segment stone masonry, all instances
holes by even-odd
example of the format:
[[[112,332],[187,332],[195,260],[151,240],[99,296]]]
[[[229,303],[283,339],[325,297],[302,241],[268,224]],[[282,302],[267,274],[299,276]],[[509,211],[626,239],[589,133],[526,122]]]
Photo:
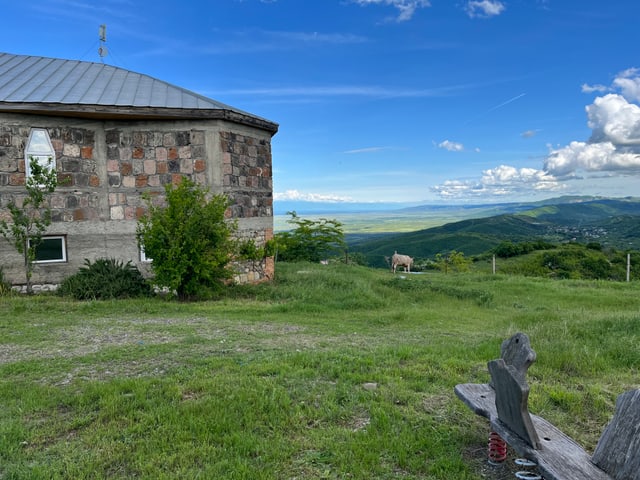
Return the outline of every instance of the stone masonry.
[[[135,225],[145,210],[144,192],[152,193],[161,203],[165,185],[176,184],[186,177],[216,193],[226,193],[232,204],[226,215],[239,221],[239,234],[243,239],[251,238],[260,246],[273,237],[272,163],[270,137],[248,127],[223,129],[219,122],[197,121],[193,126],[186,122],[116,122],[74,121],[71,127],[62,118],[38,117],[18,116],[13,122],[0,117],[0,218],[8,219],[6,206],[11,200],[20,205],[24,197],[25,168],[24,151],[31,127],[46,128],[55,151],[59,186],[50,199],[53,222],[47,233],[66,235],[69,262],[65,265],[38,265],[33,279],[55,283],[78,269],[86,258],[114,257],[140,264],[135,237]],[[273,277],[273,260],[267,259],[258,264],[238,264],[236,281],[253,282]],[[0,238],[0,260],[5,261],[8,244]],[[9,268],[4,270],[12,281],[18,281],[18,272]]]

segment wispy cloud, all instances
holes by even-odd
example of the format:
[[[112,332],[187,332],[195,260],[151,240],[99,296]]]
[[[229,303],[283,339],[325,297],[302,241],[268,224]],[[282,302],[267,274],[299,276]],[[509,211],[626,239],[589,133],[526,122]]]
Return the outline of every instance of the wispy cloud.
[[[413,16],[418,8],[424,8],[432,6],[429,0],[352,0],[352,2],[363,6],[372,5],[384,5],[393,7],[398,10],[398,15],[395,19],[399,22],[410,20]]]
[[[392,147],[367,147],[365,148],[355,149],[342,152],[344,154],[353,154],[372,153],[379,152],[381,151],[390,149]]]
[[[527,93],[522,93],[518,95],[490,108],[490,109],[487,110],[487,113],[494,111],[503,107],[525,96],[526,94]]]
[[[283,87],[269,87],[225,90],[210,93],[218,95],[229,95],[287,97],[345,97],[349,96],[356,97],[367,97],[384,99],[409,98],[446,97],[472,89],[477,88],[477,85],[469,84],[463,84],[423,89],[414,89],[399,87],[389,87],[366,85],[350,85]]]
[[[449,140],[444,140],[438,144],[438,147],[445,150],[459,152],[464,150],[464,145],[462,144],[463,143],[453,142]]]
[[[483,18],[487,18],[500,15],[506,8],[503,2],[496,0],[480,0],[478,1],[469,1],[466,5],[465,9],[470,18],[474,18],[478,17]]]

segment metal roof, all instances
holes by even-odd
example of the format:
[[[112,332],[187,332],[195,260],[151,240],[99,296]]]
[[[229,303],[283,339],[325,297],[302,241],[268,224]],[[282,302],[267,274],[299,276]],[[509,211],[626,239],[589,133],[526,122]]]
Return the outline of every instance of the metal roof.
[[[202,117],[215,111],[225,112],[235,119],[246,117],[256,123],[271,124],[269,129],[277,131],[277,124],[182,88],[143,74],[100,63],[0,53],[0,110],[10,109],[34,111],[40,104],[49,114],[57,109],[63,111],[80,111],[116,115],[143,116]],[[221,119],[221,114],[212,117]]]

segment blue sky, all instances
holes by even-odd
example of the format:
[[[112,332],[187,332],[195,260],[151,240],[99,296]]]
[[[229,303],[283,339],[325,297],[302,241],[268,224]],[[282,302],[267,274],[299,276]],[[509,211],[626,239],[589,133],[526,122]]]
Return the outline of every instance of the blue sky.
[[[327,0],[100,0],[36,0],[29,2],[2,2],[4,23],[0,32],[1,50],[11,53],[74,59],[99,62],[98,25],[107,24],[105,63],[153,76],[279,123],[280,129],[273,139],[274,191],[276,202],[289,199],[340,202],[477,203],[532,200],[567,195],[640,196],[640,57],[639,0]]]

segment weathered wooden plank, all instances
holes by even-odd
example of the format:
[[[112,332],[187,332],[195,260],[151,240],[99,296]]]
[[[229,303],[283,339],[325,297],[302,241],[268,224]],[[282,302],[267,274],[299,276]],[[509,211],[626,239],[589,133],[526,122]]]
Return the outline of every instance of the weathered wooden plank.
[[[534,363],[536,359],[536,354],[530,345],[530,341],[527,335],[523,333],[516,333],[511,337],[503,341],[501,345],[501,359],[504,360],[505,364],[510,365],[517,371],[520,376],[524,378],[530,365]]]
[[[612,420],[605,429],[597,445],[593,455],[592,461],[602,469],[610,473],[615,480],[640,480],[640,389],[622,393],[616,400],[616,409]]]
[[[536,450],[499,420],[495,402],[495,392],[489,384],[462,384],[455,387],[455,393],[469,408],[477,414],[489,419],[492,428],[520,455],[536,462],[540,472],[546,480],[613,480],[610,476],[592,463],[589,454],[578,444],[556,427],[544,419],[535,415],[531,415],[531,420],[540,440],[540,448]]]
[[[512,431],[533,448],[539,448],[540,444],[528,410],[528,403],[529,387],[523,374],[511,365],[507,365],[502,358],[489,362],[488,366],[493,382],[496,397],[495,401],[498,418]]]

